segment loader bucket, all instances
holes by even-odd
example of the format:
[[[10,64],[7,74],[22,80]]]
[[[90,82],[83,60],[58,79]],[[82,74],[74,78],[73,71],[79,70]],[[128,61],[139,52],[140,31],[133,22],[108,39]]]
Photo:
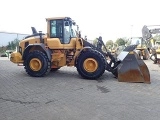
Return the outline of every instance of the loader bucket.
[[[118,81],[121,82],[129,82],[142,83],[146,83],[150,84],[150,74],[147,66],[144,62],[138,55],[136,52],[132,51],[128,52],[129,51],[125,51],[121,54],[123,54],[121,58],[123,59],[121,63],[119,64],[118,69]]]

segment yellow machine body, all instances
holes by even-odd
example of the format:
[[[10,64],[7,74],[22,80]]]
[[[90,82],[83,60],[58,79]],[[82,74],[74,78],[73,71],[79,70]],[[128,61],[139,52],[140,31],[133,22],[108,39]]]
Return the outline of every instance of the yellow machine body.
[[[147,67],[142,60],[136,57],[136,53],[131,54],[133,50],[128,50],[124,57],[123,51],[119,56],[122,58],[121,61],[116,61],[116,60],[111,53],[107,51],[101,37],[97,40],[99,41],[97,47],[91,44],[82,38],[78,29],[75,22],[69,17],[56,17],[54,18],[46,18],[47,24],[47,33],[45,34],[38,32],[32,27],[33,34],[25,37],[24,39],[20,41],[18,50],[11,54],[10,61],[14,63],[23,65],[27,73],[31,76],[36,77],[40,77],[44,76],[51,71],[55,71],[59,69],[64,66],[75,66],[78,72],[83,78],[88,79],[96,79],[102,76],[105,70],[110,72],[117,77],[119,81],[130,82],[140,82],[149,83],[150,81],[149,72]],[[105,53],[102,49],[102,44],[106,51]],[[113,64],[115,66],[112,66],[112,62]]]

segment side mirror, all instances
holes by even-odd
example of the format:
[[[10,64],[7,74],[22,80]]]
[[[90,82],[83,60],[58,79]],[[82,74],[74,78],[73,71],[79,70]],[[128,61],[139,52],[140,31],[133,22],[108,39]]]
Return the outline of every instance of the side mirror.
[[[73,25],[76,25],[76,22],[73,22]]]
[[[69,26],[69,22],[67,20],[65,23],[65,26]]]

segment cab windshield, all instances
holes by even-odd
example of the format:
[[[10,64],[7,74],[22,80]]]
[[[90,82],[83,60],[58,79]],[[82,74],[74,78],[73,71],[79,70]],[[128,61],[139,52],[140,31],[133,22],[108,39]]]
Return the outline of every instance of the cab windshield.
[[[76,31],[76,25],[74,25],[72,20],[66,19],[65,20],[61,19],[57,19],[55,20],[51,20],[50,23],[50,37],[53,38],[59,38],[62,44],[68,44],[72,38],[76,38],[77,37],[76,34],[77,36]]]
[[[71,28],[72,36],[74,37],[78,37],[76,36],[77,26],[76,25],[72,25]]]
[[[132,38],[131,41],[131,45],[140,45],[141,43],[141,38]]]
[[[73,25],[71,21],[64,21],[64,43],[66,44],[70,42],[71,38],[76,38],[77,36],[76,37],[75,25]]]
[[[71,38],[73,38],[77,37],[76,34],[76,26],[72,24],[66,23],[69,21],[66,21],[65,24],[64,28],[65,34]]]
[[[156,41],[156,45],[160,45],[160,42]]]

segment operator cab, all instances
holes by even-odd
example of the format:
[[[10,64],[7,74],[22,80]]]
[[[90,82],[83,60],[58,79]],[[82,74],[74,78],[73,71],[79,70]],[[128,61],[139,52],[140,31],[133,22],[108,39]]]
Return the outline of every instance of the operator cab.
[[[131,45],[140,45],[142,40],[142,38],[140,37],[133,37],[129,39],[128,44]]]
[[[59,38],[62,45],[63,44],[69,44],[71,39],[73,38],[77,38],[77,27],[75,22],[69,17],[58,17],[54,18],[48,18],[46,19],[48,28],[47,31],[48,34],[47,35],[48,38]]]
[[[132,37],[132,39],[131,37],[127,43],[129,45],[137,45],[137,47],[146,47],[147,44],[146,41],[144,41],[142,37]]]

